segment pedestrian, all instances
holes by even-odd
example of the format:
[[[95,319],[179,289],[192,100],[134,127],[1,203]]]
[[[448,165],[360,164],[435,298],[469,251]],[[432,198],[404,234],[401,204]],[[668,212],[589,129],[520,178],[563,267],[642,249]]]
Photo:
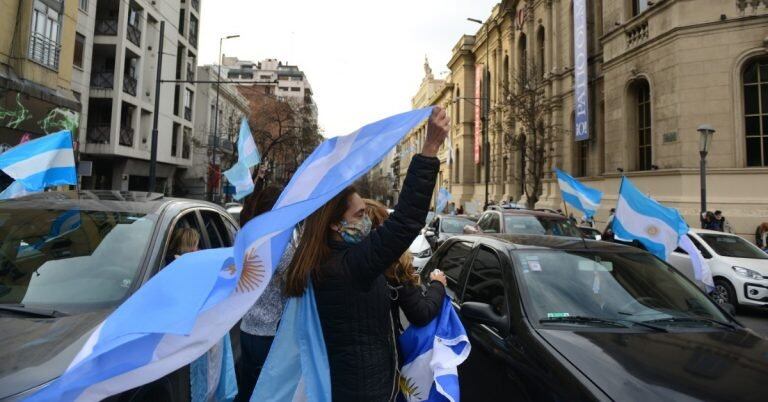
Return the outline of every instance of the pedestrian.
[[[241,356],[238,372],[238,380],[240,391],[234,401],[249,401],[275,336],[279,320],[282,314],[286,299],[282,291],[284,285],[285,271],[295,251],[296,241],[290,242],[276,268],[270,281],[261,296],[243,317],[240,326],[240,336]],[[261,192],[252,194],[246,198],[240,217],[240,223],[243,227],[252,219],[272,209],[281,192],[281,188],[276,186],[267,186]]]
[[[421,153],[412,157],[395,210],[380,227],[373,229],[371,219],[366,213],[366,205],[353,186],[346,188],[306,219],[296,253],[287,271],[285,291],[289,297],[301,297],[311,282],[313,288],[329,362],[332,397],[334,401],[389,401],[394,399],[398,391],[397,370],[398,361],[395,343],[395,327],[392,319],[390,294],[385,273],[403,254],[419,234],[425,222],[440,165],[437,153],[447,134],[449,121],[443,109],[436,106],[427,124],[427,137]]]
[[[726,232],[730,233],[731,231],[730,225],[726,218],[725,218],[720,210],[715,210],[713,218],[713,227],[717,230],[722,232]]]
[[[456,214],[459,215],[464,215],[465,213],[463,206],[460,205],[457,209]]]
[[[710,211],[706,211],[703,215],[702,222],[702,227],[703,229],[712,230],[717,230],[714,213]]]
[[[435,270],[430,275],[430,283],[423,289],[419,277],[412,264],[413,257],[410,251],[406,251],[385,273],[390,291],[390,297],[393,302],[393,318],[396,325],[401,329],[398,308],[402,310],[409,323],[419,326],[425,326],[435,318],[440,311],[445,295],[446,277],[441,271]],[[371,218],[373,228],[378,228],[388,219],[388,212],[384,206],[374,200],[366,199],[366,212]]]

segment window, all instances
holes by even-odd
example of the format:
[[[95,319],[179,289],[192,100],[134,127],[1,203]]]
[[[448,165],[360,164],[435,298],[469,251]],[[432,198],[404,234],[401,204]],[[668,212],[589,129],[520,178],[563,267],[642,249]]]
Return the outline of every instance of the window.
[[[171,146],[171,156],[175,156],[177,155],[178,143],[178,138],[181,126],[177,123],[173,123],[172,137]]]
[[[461,182],[460,169],[460,153],[459,149],[456,149],[455,154],[455,158],[453,161],[452,168],[454,171],[455,180],[454,181],[455,183],[459,183]]]
[[[267,80],[271,79],[271,75],[260,75],[260,79],[265,80]]]
[[[456,242],[444,253],[438,264],[437,268],[444,272],[448,280],[448,286],[452,291],[457,291],[459,278],[460,278],[461,272],[466,260],[469,256],[471,252],[471,244],[466,242]]]
[[[631,0],[632,2],[632,16],[636,16],[640,14],[646,10],[649,6],[649,0]]]
[[[587,173],[589,142],[585,140],[583,141],[578,141],[575,146],[577,151],[577,162],[576,177],[582,177],[587,176],[588,172]]]
[[[191,154],[191,131],[187,128],[185,128],[183,132],[182,145],[182,158],[187,159],[189,159]]]
[[[493,309],[495,313],[501,316],[507,315],[508,308],[506,304],[503,277],[500,261],[495,252],[482,245],[472,263],[467,280],[465,290],[462,298],[462,302],[470,301],[489,304]]]
[[[746,154],[747,166],[752,167],[759,167],[768,166],[768,59],[760,59],[749,64],[743,74],[744,107],[745,121]]]
[[[85,12],[87,12],[88,8],[88,0],[79,0],[79,9]]]
[[[85,37],[79,33],[76,33],[74,51],[74,55],[73,64],[78,67],[82,68],[83,66],[84,51],[85,45]]]
[[[538,48],[537,63],[537,67],[539,70],[539,77],[543,78],[546,70],[545,65],[545,30],[543,26],[539,28],[537,35],[537,44]]]
[[[166,266],[175,259],[176,250],[170,250],[171,242],[176,231],[182,228],[193,228],[200,236],[199,248],[204,248],[202,233],[200,229],[199,222],[195,211],[191,211],[183,214],[174,226],[168,237],[166,244],[166,249],[164,255],[164,261]]]
[[[230,247],[232,245],[232,241],[229,236],[226,227],[225,227],[221,217],[218,213],[211,211],[201,211],[204,225],[210,244],[210,248]]]
[[[499,233],[501,232],[500,227],[500,217],[498,213],[491,213],[488,225],[488,230],[492,233]]]
[[[641,80],[635,86],[636,103],[637,111],[636,121],[638,140],[638,170],[650,170],[652,163],[652,142],[651,119],[651,105],[650,88],[647,81]]]
[[[33,8],[29,46],[29,58],[32,60],[50,68],[57,69],[59,64],[60,44],[61,9],[64,5],[60,2],[57,9],[48,5],[57,3],[54,1],[44,2],[40,0],[34,2]]]
[[[525,34],[521,34],[518,44],[519,54],[519,74],[521,82],[525,83],[527,76],[528,63],[527,48],[527,40]]]

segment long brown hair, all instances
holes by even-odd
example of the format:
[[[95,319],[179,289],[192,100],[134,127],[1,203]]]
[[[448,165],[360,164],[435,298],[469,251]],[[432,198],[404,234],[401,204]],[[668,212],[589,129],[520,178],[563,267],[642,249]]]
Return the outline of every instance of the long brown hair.
[[[281,194],[282,188],[274,185],[269,185],[257,193],[253,193],[246,197],[240,215],[240,226],[243,227],[249,221],[255,217],[271,210]]]
[[[305,220],[303,232],[294,256],[286,271],[285,294],[290,297],[298,297],[304,294],[309,280],[318,277],[317,268],[330,257],[331,251],[329,244],[333,234],[329,226],[341,221],[349,205],[348,199],[352,195],[357,193],[356,189],[351,186],[346,188]]]
[[[388,281],[393,284],[403,284],[410,283],[415,285],[419,284],[419,279],[412,264],[413,257],[410,251],[406,251],[396,262],[385,271],[385,275]],[[389,212],[385,206],[377,201],[370,199],[364,199],[366,206],[366,211],[372,222],[374,228],[381,226],[389,216]]]

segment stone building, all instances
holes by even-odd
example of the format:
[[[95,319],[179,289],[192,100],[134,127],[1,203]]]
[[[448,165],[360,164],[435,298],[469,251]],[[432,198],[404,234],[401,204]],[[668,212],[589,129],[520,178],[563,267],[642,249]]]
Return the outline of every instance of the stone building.
[[[506,127],[501,109],[504,85],[531,63],[540,66],[542,88],[550,102],[547,124],[559,127],[563,133],[553,145],[554,156],[546,171],[558,166],[606,193],[597,221],[604,220],[609,209],[614,207],[622,173],[657,200],[679,209],[693,227],[698,225],[699,199],[699,124],[710,124],[717,130],[708,158],[708,210],[721,209],[739,234],[751,234],[758,223],[768,219],[768,67],[768,8],[764,2],[707,0],[645,0],[587,1],[587,30],[589,85],[589,141],[574,141],[574,71],[573,2],[569,0],[510,0],[499,3],[475,35],[462,36],[452,51],[450,62],[452,129],[452,165],[447,169],[454,201],[465,204],[485,201],[485,150],[475,148],[480,100],[486,96],[482,89],[482,72],[487,64],[490,78],[489,171],[488,190],[490,200],[522,199],[523,157],[508,146],[508,130],[521,130],[520,126]],[[548,173],[539,205],[554,207],[561,205],[558,187]]]

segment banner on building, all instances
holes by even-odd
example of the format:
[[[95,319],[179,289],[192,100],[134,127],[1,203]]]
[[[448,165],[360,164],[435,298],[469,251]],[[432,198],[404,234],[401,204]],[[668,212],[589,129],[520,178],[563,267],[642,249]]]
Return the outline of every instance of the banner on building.
[[[482,128],[481,113],[482,102],[481,100],[482,96],[483,72],[484,66],[480,64],[477,64],[475,74],[475,93],[473,102],[475,107],[474,108],[474,160],[475,164],[481,164],[481,159]]]
[[[575,85],[574,90],[575,102],[575,111],[574,132],[576,141],[589,140],[589,110],[588,87],[588,66],[587,43],[587,8],[586,0],[574,0],[574,38],[575,60]]]

